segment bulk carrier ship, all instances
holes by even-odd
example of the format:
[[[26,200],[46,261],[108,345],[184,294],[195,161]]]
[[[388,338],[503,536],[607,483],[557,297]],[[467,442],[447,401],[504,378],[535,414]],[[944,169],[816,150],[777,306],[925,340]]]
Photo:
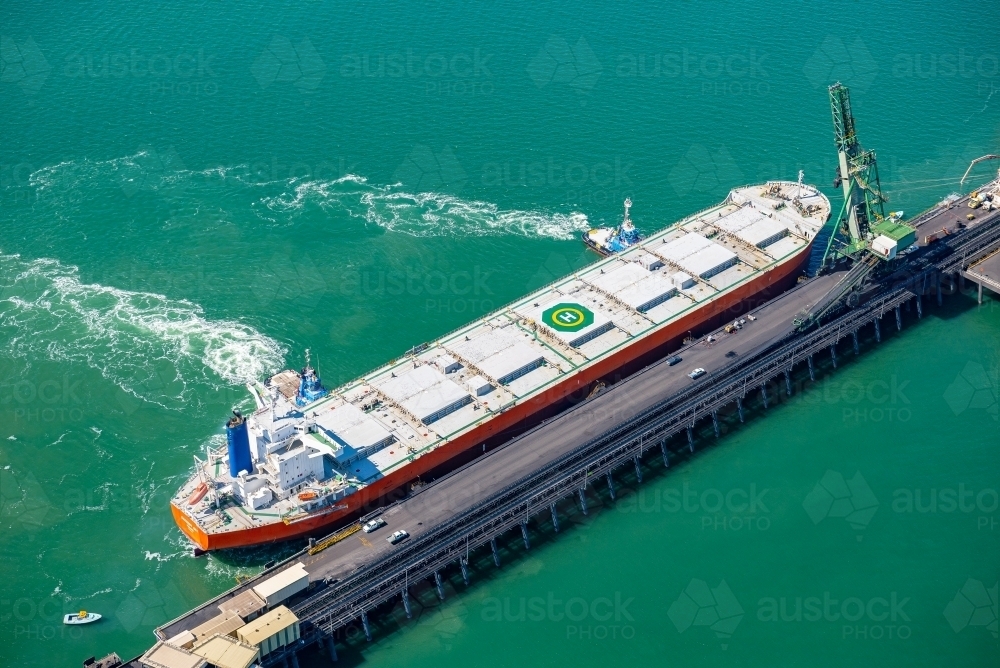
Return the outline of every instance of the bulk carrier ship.
[[[803,184],[778,180],[734,189],[723,202],[684,219],[562,279],[339,388],[327,390],[308,361],[302,371],[286,370],[249,387],[257,406],[252,415],[234,414],[226,426],[227,445],[195,458],[195,472],[171,499],[172,513],[179,528],[202,550],[233,548],[286,540],[328,530],[421,476],[543,418],[571,397],[671,352],[687,336],[730,319],[752,301],[788,288],[802,274],[816,236],[830,217],[830,201],[814,187]]]

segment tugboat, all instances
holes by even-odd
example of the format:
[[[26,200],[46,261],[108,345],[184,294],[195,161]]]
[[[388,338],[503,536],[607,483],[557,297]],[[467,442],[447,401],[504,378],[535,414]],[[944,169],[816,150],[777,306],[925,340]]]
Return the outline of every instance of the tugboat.
[[[67,625],[81,625],[95,622],[101,619],[102,615],[95,613],[88,613],[85,609],[76,614],[68,614],[64,615],[63,623]]]
[[[633,202],[628,198],[624,201],[624,215],[622,223],[619,227],[603,227],[590,229],[582,235],[584,243],[592,249],[604,256],[608,256],[622,251],[641,241],[643,237],[634,226],[628,213]]]
[[[310,404],[327,395],[328,391],[322,384],[321,380],[318,373],[310,364],[310,350],[306,348],[305,355],[305,364],[300,373],[300,381],[299,390],[295,400],[296,405],[300,407]]]

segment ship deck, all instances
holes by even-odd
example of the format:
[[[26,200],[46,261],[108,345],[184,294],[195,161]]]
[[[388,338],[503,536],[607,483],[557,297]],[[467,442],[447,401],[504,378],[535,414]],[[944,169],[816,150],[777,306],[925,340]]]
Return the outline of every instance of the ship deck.
[[[345,443],[351,452],[362,452],[347,472],[367,485],[406,465],[424,453],[490,420],[495,414],[541,394],[589,364],[610,355],[797,254],[811,242],[829,214],[829,202],[815,190],[802,197],[803,205],[818,207],[812,217],[804,217],[784,200],[760,195],[762,185],[733,190],[733,198],[663,229],[619,255],[602,259],[436,341],[414,349],[403,357],[333,392],[308,410],[322,420],[324,415],[349,403],[364,410],[363,423],[369,431],[386,436],[383,447]],[[576,321],[563,328],[553,321],[562,306]],[[671,277],[679,273],[686,273],[692,281],[688,287],[676,287]],[[683,237],[696,243],[690,248],[674,243]],[[791,192],[798,186],[786,183],[782,187]],[[334,438],[347,441],[339,432]]]

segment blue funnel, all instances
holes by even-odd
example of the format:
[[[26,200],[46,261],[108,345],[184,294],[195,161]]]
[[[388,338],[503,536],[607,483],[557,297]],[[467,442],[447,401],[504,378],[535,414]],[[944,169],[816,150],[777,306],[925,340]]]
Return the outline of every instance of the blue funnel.
[[[238,412],[234,410],[234,417],[230,418],[226,426],[226,431],[228,446],[229,472],[232,477],[236,479],[241,471],[252,472],[253,468],[249,442],[248,428],[245,418]]]

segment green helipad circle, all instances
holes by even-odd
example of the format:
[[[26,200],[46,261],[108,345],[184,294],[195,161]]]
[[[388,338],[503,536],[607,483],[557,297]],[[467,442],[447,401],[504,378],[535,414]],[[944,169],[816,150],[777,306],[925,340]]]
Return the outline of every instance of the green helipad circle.
[[[570,332],[577,331],[593,323],[594,315],[589,309],[577,303],[560,303],[544,311],[542,315],[543,322],[548,326],[559,331],[566,331]]]

